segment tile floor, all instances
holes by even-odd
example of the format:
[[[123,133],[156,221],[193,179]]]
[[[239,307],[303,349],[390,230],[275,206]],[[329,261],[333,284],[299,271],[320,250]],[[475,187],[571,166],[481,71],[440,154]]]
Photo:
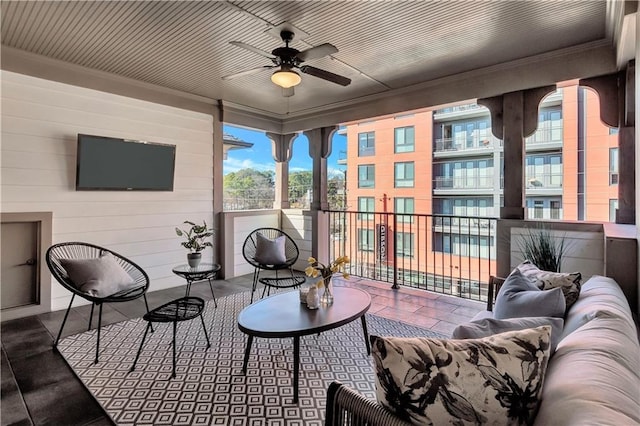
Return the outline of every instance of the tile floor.
[[[99,405],[76,377],[63,359],[52,347],[64,315],[63,310],[1,323],[1,380],[0,421],[2,425],[107,425],[112,423]],[[389,284],[352,277],[349,281],[337,280],[336,284],[363,288],[372,295],[372,303],[369,313],[409,323],[449,335],[457,324],[467,321],[485,307],[483,303],[407,288],[392,290]],[[129,302],[105,305],[103,309],[103,325],[140,317],[146,312],[142,299]],[[62,337],[86,331],[91,306],[82,306],[71,310]],[[214,281],[214,290],[217,297],[245,291],[251,288],[251,275],[226,280]],[[147,293],[147,299],[151,308],[161,305],[167,301],[184,295],[184,286]],[[210,301],[211,293],[208,284],[204,282],[192,285],[191,294]]]

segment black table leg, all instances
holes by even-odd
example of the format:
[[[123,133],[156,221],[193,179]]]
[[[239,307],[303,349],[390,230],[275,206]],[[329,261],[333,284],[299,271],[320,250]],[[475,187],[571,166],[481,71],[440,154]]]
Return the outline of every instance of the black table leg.
[[[209,338],[207,332],[204,320],[201,312],[200,316],[204,332],[207,342],[208,343],[207,348],[210,348],[211,346]]]
[[[187,279],[187,284],[185,297],[188,297],[189,295],[192,282],[191,280]]]
[[[293,403],[296,404],[298,403],[299,379],[299,374],[300,354],[299,356],[300,337],[295,335],[293,343],[294,356],[293,387]]]
[[[172,378],[176,378],[176,335],[177,321],[173,321],[173,363]]]
[[[147,334],[151,326],[151,322],[148,322],[147,326],[145,329],[142,340],[132,367],[130,368],[130,372],[134,371],[138,360],[142,350],[146,339]]]
[[[243,374],[246,374],[249,357],[252,343],[253,339],[253,335],[248,335],[247,346],[246,346],[242,370]]]
[[[209,285],[211,290],[211,292],[216,309],[218,307],[217,304],[216,298],[214,293],[212,285],[211,278],[208,278]]]
[[[363,330],[364,338],[368,355],[371,355],[371,351],[368,333],[365,316],[364,313],[361,317],[361,321]]]

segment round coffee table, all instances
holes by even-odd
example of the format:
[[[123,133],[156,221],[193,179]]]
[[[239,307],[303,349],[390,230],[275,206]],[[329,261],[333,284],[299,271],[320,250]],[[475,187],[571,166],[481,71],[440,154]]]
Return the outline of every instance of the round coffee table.
[[[361,319],[367,354],[371,354],[365,315],[371,304],[371,298],[369,294],[359,289],[343,287],[334,287],[335,302],[331,305],[321,305],[319,309],[312,310],[307,308],[305,304],[300,303],[299,292],[295,291],[278,294],[259,301],[243,309],[238,316],[238,328],[248,335],[242,371],[246,373],[253,337],[276,338],[293,337],[294,368],[293,373],[293,402],[298,403],[299,369],[299,350],[300,336],[315,334],[342,326],[359,318]]]

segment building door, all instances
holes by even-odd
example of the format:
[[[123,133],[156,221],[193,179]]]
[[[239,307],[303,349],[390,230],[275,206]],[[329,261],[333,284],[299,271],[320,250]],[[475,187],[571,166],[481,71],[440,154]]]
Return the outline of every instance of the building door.
[[[1,310],[35,304],[39,303],[39,287],[37,279],[38,227],[38,222],[9,222],[2,223],[0,231],[1,239],[0,249],[2,254],[0,261],[1,287]]]

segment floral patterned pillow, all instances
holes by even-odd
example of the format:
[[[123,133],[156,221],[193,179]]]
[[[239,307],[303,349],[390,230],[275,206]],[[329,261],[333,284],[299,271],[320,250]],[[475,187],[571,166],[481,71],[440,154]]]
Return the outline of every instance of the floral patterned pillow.
[[[406,421],[418,424],[441,425],[447,424],[466,425],[486,424],[497,425],[524,425],[533,423],[536,414],[549,356],[551,326],[542,326],[536,328],[507,332],[479,339],[460,340],[427,338],[371,337],[376,374],[376,391],[378,402]]]
[[[536,286],[542,290],[546,290],[561,287],[565,298],[567,311],[577,300],[580,294],[582,277],[580,272],[566,273],[553,272],[541,270],[531,262],[527,260],[516,267],[523,275],[531,280]]]

